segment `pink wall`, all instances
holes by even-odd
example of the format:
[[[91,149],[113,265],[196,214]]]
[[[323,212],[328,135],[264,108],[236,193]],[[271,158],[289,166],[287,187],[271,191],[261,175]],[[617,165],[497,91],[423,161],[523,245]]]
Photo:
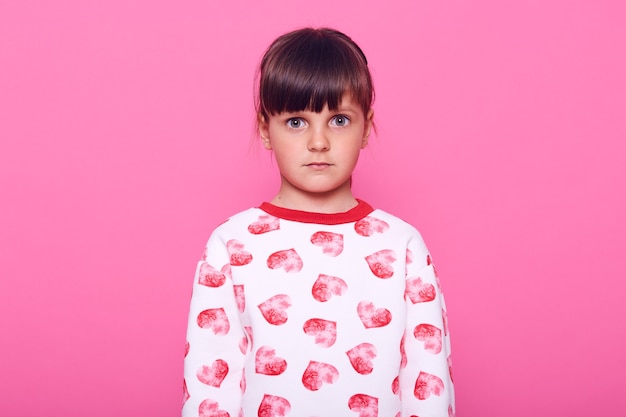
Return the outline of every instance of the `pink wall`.
[[[270,198],[277,187],[275,167],[261,146],[252,146],[252,78],[262,50],[278,34],[303,25],[332,25],[350,34],[368,54],[377,86],[378,136],[363,156],[355,177],[356,194],[420,227],[437,261],[450,311],[459,417],[610,416],[624,413],[626,256],[626,99],[625,8],[620,0],[438,1],[272,1],[36,1],[0,3],[0,195],[0,414],[4,416],[176,416],[180,408],[185,325],[193,271],[211,229],[227,215]]]

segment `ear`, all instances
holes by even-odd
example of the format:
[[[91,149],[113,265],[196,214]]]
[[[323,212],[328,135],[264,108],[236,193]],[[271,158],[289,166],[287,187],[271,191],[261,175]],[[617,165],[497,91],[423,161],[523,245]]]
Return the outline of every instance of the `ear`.
[[[264,149],[270,150],[272,149],[269,134],[269,122],[260,112],[257,117],[258,117],[258,124],[259,134],[263,143]]]
[[[373,124],[374,109],[370,108],[367,114],[365,117],[364,129],[364,133],[361,145],[361,149],[363,149],[367,147],[369,140],[369,138]]]

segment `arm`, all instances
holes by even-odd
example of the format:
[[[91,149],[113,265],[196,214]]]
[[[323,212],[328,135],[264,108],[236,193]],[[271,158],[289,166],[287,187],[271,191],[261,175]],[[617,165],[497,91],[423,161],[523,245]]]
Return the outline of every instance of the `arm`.
[[[240,344],[245,336],[240,322],[232,280],[230,274],[230,260],[225,243],[214,233],[208,241],[203,258],[198,264],[194,278],[187,333],[187,346],[184,364],[184,394],[183,417],[196,417],[205,415],[238,416],[240,409],[241,391],[240,387],[243,369],[244,355],[240,349]]]
[[[421,237],[417,235],[409,243],[407,254],[406,294],[407,322],[403,343],[403,358],[399,381],[403,406],[403,416],[438,417],[448,417],[454,415],[454,393],[450,365],[450,339],[447,324],[445,304],[434,265]]]

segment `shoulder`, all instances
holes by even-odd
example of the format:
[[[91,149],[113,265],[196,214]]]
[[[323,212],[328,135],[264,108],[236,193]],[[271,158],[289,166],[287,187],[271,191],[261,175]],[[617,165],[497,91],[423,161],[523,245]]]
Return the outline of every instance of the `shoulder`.
[[[381,209],[375,209],[370,215],[362,220],[374,223],[381,222],[382,226],[386,229],[386,235],[390,238],[403,242],[409,247],[418,252],[428,254],[428,250],[420,232],[415,226],[400,218]]]
[[[400,233],[418,236],[421,238],[419,231],[414,226],[402,219],[381,209],[375,209],[371,214],[363,220],[367,220],[368,218],[380,220],[384,222],[389,226],[389,230],[394,233]]]
[[[210,236],[222,236],[235,235],[239,234],[243,231],[247,231],[249,227],[259,220],[259,218],[263,216],[264,212],[260,208],[253,207],[236,213],[223,220],[221,223],[216,226]]]

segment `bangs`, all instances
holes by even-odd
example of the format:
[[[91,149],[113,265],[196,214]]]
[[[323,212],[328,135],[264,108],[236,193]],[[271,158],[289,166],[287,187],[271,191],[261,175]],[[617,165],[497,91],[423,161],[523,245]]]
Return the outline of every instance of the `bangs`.
[[[306,110],[320,113],[326,104],[331,111],[337,110],[344,94],[348,93],[361,107],[366,115],[371,105],[373,96],[372,83],[365,57],[360,49],[350,41],[324,36],[323,32],[314,31],[310,33],[306,32],[298,38],[289,40],[288,44],[281,45],[280,37],[275,48],[269,49],[261,64],[261,76],[259,81],[260,103],[259,109],[264,116],[287,112],[296,112]]]

